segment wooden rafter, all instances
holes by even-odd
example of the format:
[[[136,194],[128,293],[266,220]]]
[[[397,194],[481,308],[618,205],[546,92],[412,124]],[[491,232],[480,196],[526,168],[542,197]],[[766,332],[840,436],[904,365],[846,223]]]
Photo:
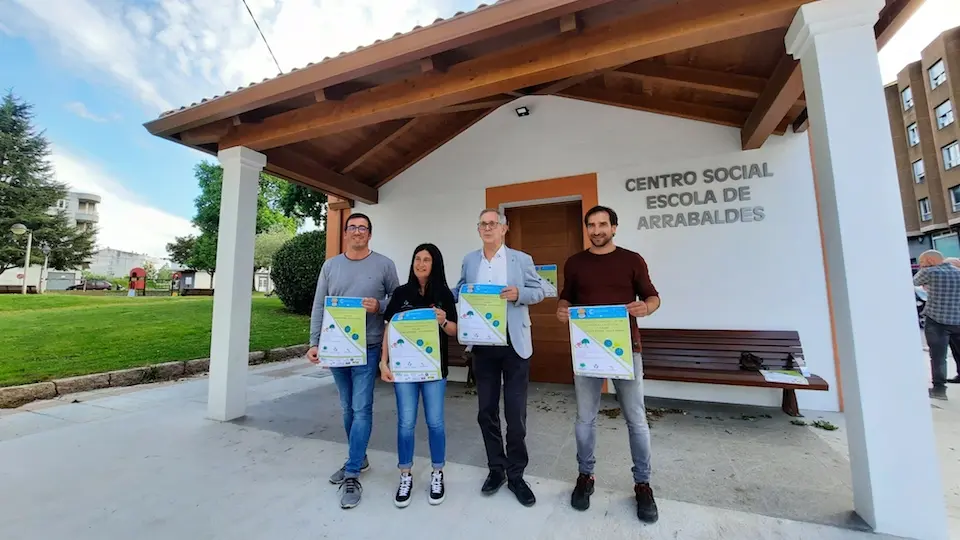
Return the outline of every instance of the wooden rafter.
[[[793,123],[792,126],[794,132],[799,133],[806,131],[809,127],[809,121],[808,114],[806,109],[804,109]]]
[[[563,16],[559,19],[560,31],[562,33],[571,32],[576,32],[579,28],[579,21],[576,13],[571,13]]]
[[[903,26],[925,1],[923,0],[893,0],[888,2],[874,27],[878,50],[883,48],[889,41]]]
[[[562,34],[534,45],[519,47],[453,65],[448,72],[399,81],[349,95],[340,103],[323,102],[265,119],[261,124],[238,127],[220,143],[225,147],[244,145],[259,151],[398,118],[403,118],[476,99],[583,74],[605,70],[662,54],[787,26],[799,7],[811,0],[769,0],[761,3],[751,0],[689,0],[681,10],[673,6],[620,19],[605,26],[585,29],[581,32]]]
[[[559,93],[558,95],[590,102],[643,111],[740,128],[746,120],[747,113],[740,111],[708,105],[671,100],[644,95],[610,90],[593,87],[582,86],[569,89]]]
[[[439,132],[436,139],[425,141],[421,147],[411,152],[408,159],[398,168],[383,179],[376,183],[377,189],[398,176],[448,142],[474,125],[496,109],[474,111],[465,117],[461,123],[451,124],[445,129]]]
[[[378,193],[376,189],[349,176],[337,173],[319,164],[309,157],[288,148],[270,150],[266,152],[267,162],[265,169],[271,173],[303,185],[348,199],[354,199],[369,204],[376,204],[378,200]]]
[[[515,97],[510,96],[501,98],[495,97],[469,102],[439,109],[419,116],[424,116],[436,114],[449,114],[453,113],[480,110],[494,109],[511,102],[515,100]]]
[[[648,82],[665,84],[674,86],[757,99],[762,92],[766,83],[765,78],[679,66],[671,66],[645,61],[636,63],[608,73],[607,76],[632,79]]]
[[[803,92],[803,81],[799,61],[795,60],[789,55],[785,55],[779,63],[741,131],[742,148],[746,150],[760,148],[769,136],[774,133],[784,120]]]
[[[180,140],[184,143],[190,145],[199,145],[216,143],[225,136],[237,125],[231,117],[223,120],[185,131],[180,134]]]
[[[390,143],[403,135],[416,125],[416,119],[410,120],[399,120],[387,122],[379,125],[375,133],[350,149],[341,161],[344,165],[338,169],[340,173],[347,174],[351,172]]]
[[[425,57],[503,35],[529,26],[556,19],[566,14],[590,9],[608,3],[613,0],[511,0],[459,17],[454,17],[419,30],[406,33],[349,54],[344,54],[220,98],[173,114],[163,116],[147,124],[148,130],[154,135],[169,136],[184,130],[267,105],[313,92],[322,88],[414,62]]]

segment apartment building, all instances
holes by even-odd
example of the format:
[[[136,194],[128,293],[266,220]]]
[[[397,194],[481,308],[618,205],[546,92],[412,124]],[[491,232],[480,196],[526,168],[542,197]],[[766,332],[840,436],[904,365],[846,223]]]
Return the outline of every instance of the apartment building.
[[[95,227],[99,221],[98,207],[101,202],[101,196],[89,193],[75,192],[72,191],[67,193],[66,197],[58,201],[55,208],[50,211],[62,210],[65,212],[70,224],[84,231]]]
[[[936,248],[948,256],[960,257],[960,142],[960,128],[957,121],[957,106],[960,101],[960,26],[943,32],[922,51],[920,60],[907,65],[898,75],[896,83],[886,86],[885,91],[903,204],[906,232],[909,240],[911,260],[915,259],[925,249]]]

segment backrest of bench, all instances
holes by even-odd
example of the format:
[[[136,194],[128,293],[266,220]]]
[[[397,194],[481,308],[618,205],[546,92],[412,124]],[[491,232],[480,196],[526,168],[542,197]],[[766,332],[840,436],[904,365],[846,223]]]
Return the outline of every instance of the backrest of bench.
[[[456,339],[452,338],[448,340],[448,364],[455,366],[466,366],[467,364],[465,346],[460,344]]]
[[[646,329],[640,328],[643,366],[684,369],[739,370],[740,353],[749,352],[761,358],[768,369],[782,369],[787,367],[788,354],[792,353],[795,358],[803,358],[798,331],[689,330],[677,329]]]

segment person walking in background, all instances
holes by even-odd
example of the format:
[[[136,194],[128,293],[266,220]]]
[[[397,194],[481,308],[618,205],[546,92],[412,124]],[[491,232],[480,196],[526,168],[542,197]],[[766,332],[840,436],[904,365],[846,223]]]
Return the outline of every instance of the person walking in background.
[[[960,337],[952,337],[949,342],[950,351],[956,366],[957,375],[951,378],[945,379],[949,383],[960,384]],[[956,268],[960,268],[960,258],[951,257],[944,260]]]
[[[358,506],[363,491],[358,475],[370,467],[366,454],[372,428],[373,396],[384,329],[383,315],[391,293],[400,285],[394,261],[369,249],[369,243],[372,236],[372,223],[366,215],[358,213],[349,217],[344,228],[344,244],[348,247],[345,252],[326,261],[319,274],[311,317],[309,361],[319,364],[318,349],[323,319],[324,304],[326,296],[359,297],[366,312],[367,361],[365,365],[348,367],[333,367],[331,371],[339,394],[348,445],[348,457],[344,466],[330,476],[330,483],[341,485],[341,507],[347,509]]]
[[[562,322],[569,322],[569,307],[574,306],[605,305],[625,305],[630,316],[635,378],[631,380],[613,380],[618,400],[628,428],[638,518],[647,524],[658,521],[658,511],[650,485],[651,467],[650,435],[645,412],[642,359],[636,317],[645,317],[654,313],[660,306],[659,294],[650,279],[646,262],[638,253],[616,246],[614,240],[619,218],[614,210],[599,205],[587,211],[584,221],[591,243],[590,249],[569,257],[564,267],[564,284],[558,303],[557,318]],[[596,423],[600,402],[603,378],[576,376],[574,381],[577,401],[577,415],[575,427],[579,473],[571,499],[573,508],[583,511],[588,510],[595,483],[594,471],[595,465]]]
[[[384,314],[385,320],[389,322],[395,314],[414,309],[432,308],[435,313],[439,327],[439,350],[442,378],[438,380],[415,382],[395,382],[389,363],[389,341],[384,339],[380,364],[381,378],[386,382],[394,383],[397,404],[398,420],[397,434],[398,464],[401,474],[394,504],[402,509],[410,504],[413,486],[412,468],[414,455],[415,429],[420,399],[422,394],[425,420],[427,425],[432,467],[429,495],[430,504],[437,505],[443,502],[445,497],[444,473],[446,440],[445,436],[444,403],[448,365],[448,339],[457,333],[457,314],[454,296],[448,286],[445,274],[443,256],[434,244],[423,244],[415,248],[407,282],[395,290]]]
[[[960,339],[960,269],[947,262],[939,251],[929,250],[921,254],[918,261],[921,268],[914,276],[914,284],[925,288],[928,293],[928,300],[924,309],[925,322],[924,331],[929,349],[932,375],[932,388],[928,391],[931,398],[947,401],[946,383],[947,367],[946,361],[947,347],[951,340]]]
[[[544,295],[532,258],[528,254],[508,248],[503,244],[508,225],[505,218],[497,209],[485,209],[479,215],[478,231],[483,243],[482,249],[467,254],[463,259],[460,279],[454,292],[458,300],[460,287],[466,284],[488,284],[505,285],[500,296],[507,300],[507,346],[473,346],[474,373],[478,398],[478,420],[488,460],[489,474],[481,489],[484,495],[493,495],[506,482],[521,504],[532,507],[536,501],[535,494],[522,476],[529,460],[525,441],[527,396],[529,380],[529,359],[533,352],[528,306],[542,302]],[[505,452],[499,412],[501,381],[503,390],[504,412],[507,425]]]

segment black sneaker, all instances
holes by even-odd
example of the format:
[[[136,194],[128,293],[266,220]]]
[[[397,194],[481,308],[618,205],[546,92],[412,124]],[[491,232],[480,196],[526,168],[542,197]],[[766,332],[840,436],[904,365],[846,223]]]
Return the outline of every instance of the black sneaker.
[[[934,387],[929,390],[929,397],[933,399],[947,401],[948,399],[945,385],[941,387]]]
[[[658,519],[658,510],[651,487],[648,483],[639,483],[635,485],[635,490],[637,505],[637,514],[639,519],[644,522],[649,524],[656,523]]]
[[[948,378],[946,382],[956,384],[960,384],[960,375],[959,375],[949,379]]]
[[[498,469],[491,469],[482,487],[482,493],[485,495],[490,495],[495,494],[506,481],[507,479],[505,473]]]
[[[444,475],[442,470],[434,470],[431,474],[430,494],[429,503],[432,505],[439,505],[444,501],[445,495]]]
[[[536,498],[528,483],[521,478],[517,479],[508,480],[508,489],[514,493],[518,501],[525,507],[532,507],[536,502]]]
[[[571,504],[573,508],[582,511],[589,509],[590,503],[590,497],[594,492],[595,479],[590,475],[580,473],[577,479],[576,486],[571,497]]]
[[[399,508],[406,508],[410,503],[413,484],[411,473],[401,473],[400,481],[395,499],[395,505]]]

